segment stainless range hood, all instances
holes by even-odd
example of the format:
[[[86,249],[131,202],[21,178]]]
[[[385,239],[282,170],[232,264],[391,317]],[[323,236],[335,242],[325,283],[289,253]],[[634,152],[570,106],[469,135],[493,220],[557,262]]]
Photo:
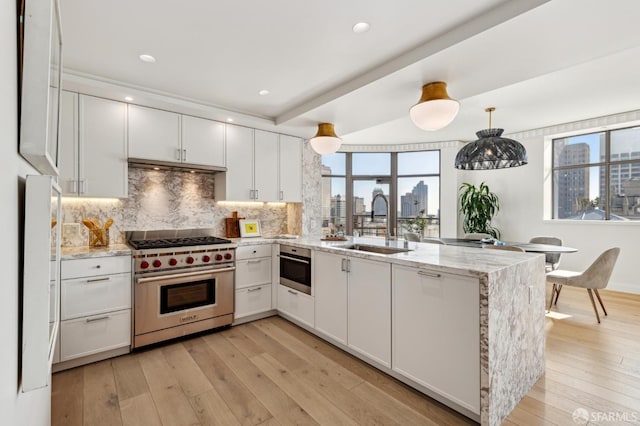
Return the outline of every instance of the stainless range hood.
[[[128,158],[129,167],[169,170],[175,170],[187,172],[191,172],[208,173],[213,174],[227,171],[226,167],[209,166],[205,165],[185,163],[170,162],[135,158]]]

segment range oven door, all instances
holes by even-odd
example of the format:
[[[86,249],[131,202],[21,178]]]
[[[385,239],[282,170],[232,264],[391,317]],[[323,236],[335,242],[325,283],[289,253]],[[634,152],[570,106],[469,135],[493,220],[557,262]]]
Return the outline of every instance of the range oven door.
[[[300,255],[281,251],[279,256],[280,260],[280,284],[297,290],[307,294],[311,294],[311,261],[310,257]]]
[[[135,279],[135,314],[134,333],[137,335],[234,313],[234,268],[221,269],[198,272],[190,272],[150,277],[140,277]]]

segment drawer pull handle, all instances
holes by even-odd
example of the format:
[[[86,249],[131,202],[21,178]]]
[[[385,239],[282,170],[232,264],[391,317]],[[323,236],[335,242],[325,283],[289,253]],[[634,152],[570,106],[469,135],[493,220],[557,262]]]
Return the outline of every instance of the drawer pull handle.
[[[92,318],[88,318],[85,320],[87,324],[88,323],[103,320],[108,319],[111,317],[107,315],[107,316],[98,317]]]
[[[281,254],[277,256],[281,257],[280,258],[297,262],[306,264],[310,264],[310,262],[306,260],[303,260],[287,256]]]
[[[292,294],[297,296],[299,294],[291,290],[288,290],[288,293]]]
[[[440,278],[441,276],[441,274],[424,271],[418,271],[418,275],[423,276],[434,278]]]
[[[261,263],[262,261],[262,259],[257,259],[259,260],[248,260],[247,263]]]
[[[111,279],[111,277],[102,277],[104,278],[87,279],[86,282],[88,283],[92,283],[110,281]]]
[[[99,264],[95,266],[96,269],[100,269],[101,267],[101,265]]]
[[[261,287],[258,287],[254,288],[248,289],[248,292],[252,292],[259,291],[263,288]]]

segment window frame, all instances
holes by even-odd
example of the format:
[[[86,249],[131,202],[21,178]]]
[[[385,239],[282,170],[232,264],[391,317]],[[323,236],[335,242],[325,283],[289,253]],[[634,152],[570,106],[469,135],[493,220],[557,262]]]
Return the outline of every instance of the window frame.
[[[640,163],[640,158],[611,161],[611,133],[628,129],[632,129],[636,128],[640,130],[640,125],[635,124],[626,126],[606,129],[602,129],[551,138],[551,219],[554,221],[566,221],[571,219],[563,219],[557,217],[556,189],[556,183],[555,176],[557,171],[587,169],[594,167],[601,167],[604,171],[604,194],[599,194],[604,200],[603,204],[605,215],[603,220],[587,220],[586,222],[596,223],[601,222],[618,222],[616,221],[611,221],[611,201],[610,197],[611,169],[612,166],[628,165],[636,163]],[[566,139],[595,134],[604,134],[605,138],[604,155],[604,161],[594,162],[588,162],[583,164],[575,165],[555,166],[556,150],[555,141],[561,139]]]
[[[346,211],[345,218],[345,232],[349,235],[353,235],[353,181],[366,180],[383,179],[384,181],[389,180],[389,216],[387,219],[390,235],[394,236],[397,232],[398,218],[398,178],[427,177],[437,177],[439,186],[438,191],[438,210],[441,215],[442,177],[441,179],[442,165],[442,153],[440,148],[434,149],[415,150],[396,152],[383,152],[390,154],[390,175],[353,175],[352,170],[353,154],[382,153],[380,152],[369,152],[365,151],[345,152],[345,175],[331,174],[321,174],[321,178],[345,178],[345,207]],[[438,173],[408,174],[398,174],[398,153],[427,152],[432,152],[434,151],[438,152]],[[438,216],[438,233],[440,236],[440,216]]]

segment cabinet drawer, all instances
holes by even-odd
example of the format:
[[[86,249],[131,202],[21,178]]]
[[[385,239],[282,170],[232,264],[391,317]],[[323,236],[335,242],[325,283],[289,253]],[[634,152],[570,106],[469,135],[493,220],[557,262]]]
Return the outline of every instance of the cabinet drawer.
[[[255,245],[238,247],[236,251],[236,260],[249,259],[263,257],[271,257],[272,254],[271,251],[272,244],[267,244],[263,245]]]
[[[60,358],[64,361],[130,345],[131,339],[131,324],[130,309],[84,318],[62,321],[61,325]]]
[[[236,261],[236,289],[243,288],[259,284],[271,284],[271,257],[264,258],[242,260]]]
[[[109,256],[107,257],[102,257],[82,259],[63,260],[61,263],[61,278],[63,279],[94,276],[99,275],[117,274],[131,271],[131,256]]]
[[[261,313],[271,309],[271,284],[265,284],[236,290],[235,295],[235,317],[236,319],[255,314]]]
[[[70,279],[61,281],[61,319],[64,320],[111,311],[131,308],[131,277],[129,273],[113,275]]]
[[[314,328],[314,301],[313,297],[282,285],[278,285],[278,310]]]

